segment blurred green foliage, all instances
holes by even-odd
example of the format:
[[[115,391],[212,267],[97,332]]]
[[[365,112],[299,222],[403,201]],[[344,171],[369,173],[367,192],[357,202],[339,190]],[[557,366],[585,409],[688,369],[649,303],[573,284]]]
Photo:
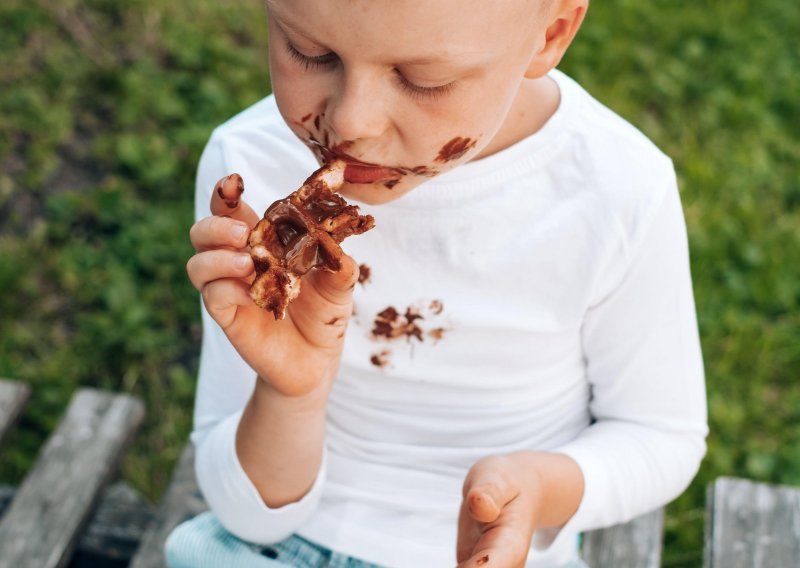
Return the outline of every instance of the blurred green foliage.
[[[192,221],[193,176],[200,150],[215,125],[267,94],[266,35],[262,4],[244,1],[88,0],[4,0],[0,10],[0,375],[31,383],[34,397],[0,459],[0,482],[19,482],[77,385],[89,385],[136,394],[147,403],[147,422],[123,466],[123,475],[153,500],[158,498],[189,432],[199,341],[199,301],[183,270],[192,251],[186,234]],[[793,39],[800,26],[800,12],[792,0],[653,0],[593,2],[583,29],[561,66],[600,99],[641,129],[676,160],[690,237],[696,298],[708,381],[710,426],[709,452],[697,480],[668,510],[664,566],[701,566],[705,486],[718,475],[729,475],[800,485],[800,266],[800,45]]]
[[[192,222],[194,173],[201,150],[213,127],[269,92],[264,12],[260,4],[241,0],[222,3],[207,1],[113,0],[5,0],[0,6],[0,342],[0,375],[32,384],[33,398],[14,437],[4,446],[0,466],[0,480],[18,482],[79,384],[136,394],[146,402],[147,422],[123,465],[123,475],[148,496],[158,499],[189,432],[199,345],[199,298],[185,276],[185,264],[192,252],[187,233]]]

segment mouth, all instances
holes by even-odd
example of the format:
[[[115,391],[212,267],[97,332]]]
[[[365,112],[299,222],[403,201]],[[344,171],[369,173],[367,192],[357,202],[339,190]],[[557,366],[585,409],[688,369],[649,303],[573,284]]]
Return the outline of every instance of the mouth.
[[[374,184],[378,183],[394,185],[408,173],[402,169],[362,161],[349,155],[340,147],[329,148],[311,139],[308,146],[326,163],[335,160],[341,160],[345,162],[346,166],[344,173],[345,182],[356,184]]]

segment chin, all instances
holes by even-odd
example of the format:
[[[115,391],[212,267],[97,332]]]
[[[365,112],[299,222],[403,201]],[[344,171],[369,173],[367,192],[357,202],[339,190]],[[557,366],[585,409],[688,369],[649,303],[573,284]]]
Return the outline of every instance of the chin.
[[[369,183],[371,184],[345,182],[338,191],[344,197],[355,200],[368,205],[379,205],[391,202],[401,197],[410,191],[420,183],[414,183],[409,178],[401,181],[391,188],[382,183]]]

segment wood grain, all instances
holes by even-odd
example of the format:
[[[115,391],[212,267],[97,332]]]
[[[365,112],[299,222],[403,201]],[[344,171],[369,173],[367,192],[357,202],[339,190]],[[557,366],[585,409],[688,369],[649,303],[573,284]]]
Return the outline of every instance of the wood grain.
[[[66,564],[102,490],[107,483],[144,416],[143,405],[136,399],[126,395],[116,395],[90,389],[81,389],[73,396],[65,416],[42,450],[33,468],[19,488],[7,512],[0,523],[0,568],[57,568]]]
[[[589,532],[584,535],[582,555],[586,563],[593,568],[660,568],[661,561],[664,521],[664,509],[659,509],[636,518],[627,523]]]
[[[709,487],[707,502],[705,568],[780,568],[800,566],[800,489],[791,487],[771,485],[747,480],[722,477],[718,479]]]

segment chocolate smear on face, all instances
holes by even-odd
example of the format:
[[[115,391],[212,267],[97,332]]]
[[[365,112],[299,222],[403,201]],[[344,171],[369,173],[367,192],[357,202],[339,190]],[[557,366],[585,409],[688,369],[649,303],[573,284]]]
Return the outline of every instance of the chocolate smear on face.
[[[425,165],[419,165],[421,166],[416,166],[410,169],[409,172],[416,175],[427,177],[432,177],[438,174],[439,172]]]
[[[366,264],[359,264],[359,273],[358,282],[363,285],[370,281],[371,271],[370,267]]]
[[[489,555],[487,554],[477,560],[477,565],[480,566],[487,564],[489,561]]]
[[[475,146],[477,140],[461,137],[455,137],[444,145],[440,150],[438,155],[435,161],[442,163],[446,163],[461,157]]]
[[[374,365],[382,369],[385,368],[389,365],[389,357],[391,354],[391,350],[383,350],[378,353],[371,355],[370,362]]]
[[[310,119],[312,115],[312,113],[309,113],[301,118],[301,123],[304,123]]]

